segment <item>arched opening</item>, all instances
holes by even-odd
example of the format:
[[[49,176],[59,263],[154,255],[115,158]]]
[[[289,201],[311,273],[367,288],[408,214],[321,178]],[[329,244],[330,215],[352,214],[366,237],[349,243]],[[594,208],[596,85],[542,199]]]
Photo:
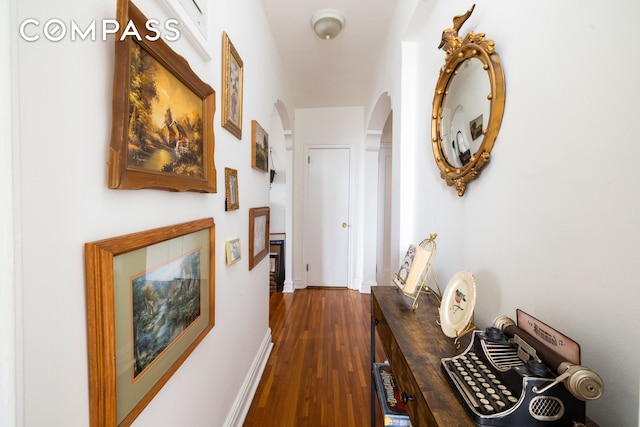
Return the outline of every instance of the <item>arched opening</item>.
[[[367,126],[367,133],[365,141],[365,204],[363,250],[363,291],[368,291],[372,285],[388,283],[391,277],[390,268],[390,238],[391,174],[392,168],[391,155],[392,129],[391,125],[392,121],[391,100],[387,92],[381,94],[372,111]]]
[[[292,269],[293,263],[291,246],[292,238],[293,186],[292,188],[293,148],[291,121],[287,108],[281,100],[276,100],[271,117],[271,131],[269,153],[269,167],[273,177],[270,186],[270,231],[272,240],[283,241],[283,249],[279,255],[285,259],[281,262],[280,279],[278,291],[293,292],[292,275]]]

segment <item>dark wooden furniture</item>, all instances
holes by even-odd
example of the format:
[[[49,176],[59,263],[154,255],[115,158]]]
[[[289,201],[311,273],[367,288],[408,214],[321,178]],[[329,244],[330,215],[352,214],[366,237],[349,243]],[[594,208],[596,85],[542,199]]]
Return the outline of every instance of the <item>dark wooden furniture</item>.
[[[284,248],[285,242],[284,238],[280,239],[272,239],[270,241],[270,259],[271,263],[270,276],[270,290],[280,292],[283,290],[285,277],[285,257]]]
[[[461,350],[456,351],[453,341],[445,336],[436,321],[439,303],[434,296],[427,294],[420,294],[418,308],[414,312],[411,307],[413,301],[406,297],[393,286],[372,287],[372,355],[375,355],[375,332],[377,332],[402,393],[407,400],[406,405],[413,427],[428,426],[452,427],[457,426],[476,426],[467,413],[450,386],[440,368],[441,358],[460,353],[468,345],[469,339],[463,339]],[[375,426],[375,398],[373,389],[372,394],[372,426]]]
[[[414,312],[411,307],[413,301],[406,297],[393,286],[380,286],[371,288],[372,301],[371,352],[373,364],[375,352],[375,334],[377,333],[400,388],[402,394],[407,401],[406,405],[413,427],[430,426],[450,427],[459,426],[476,426],[448,382],[440,367],[442,358],[459,354],[466,349],[470,341],[470,335],[463,337],[460,348],[456,350],[452,339],[446,337],[436,322],[439,304],[435,296],[423,293],[419,297],[419,305]],[[375,412],[376,398],[374,386],[372,385],[371,402],[372,427],[375,426]],[[587,427],[598,427],[595,423],[588,420]]]

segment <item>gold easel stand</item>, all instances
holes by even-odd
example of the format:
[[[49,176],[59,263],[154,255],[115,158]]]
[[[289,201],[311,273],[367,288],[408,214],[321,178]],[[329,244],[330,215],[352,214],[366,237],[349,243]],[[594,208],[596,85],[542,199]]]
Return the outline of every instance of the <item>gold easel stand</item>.
[[[456,331],[456,336],[454,339],[454,344],[457,351],[461,346],[460,339],[464,336],[468,334],[477,329],[476,325],[475,325],[472,320],[462,331]]]
[[[433,233],[428,238],[423,240],[419,245],[431,254],[430,255],[420,277],[420,282],[413,293],[406,292],[403,287],[404,283],[395,273],[393,277],[393,282],[403,294],[413,300],[412,306],[412,310],[416,310],[418,306],[418,298],[421,292],[434,295],[440,303],[442,295],[432,264],[436,254],[436,241],[437,233]],[[437,290],[437,291],[429,286],[429,274],[430,274]]]
[[[460,331],[456,329],[456,335],[453,341],[456,350],[460,349],[461,343],[461,338],[477,329],[478,329],[474,322],[474,317],[473,315],[471,321]],[[440,326],[441,325],[440,318],[440,308],[438,308],[438,316],[436,319],[436,324]]]

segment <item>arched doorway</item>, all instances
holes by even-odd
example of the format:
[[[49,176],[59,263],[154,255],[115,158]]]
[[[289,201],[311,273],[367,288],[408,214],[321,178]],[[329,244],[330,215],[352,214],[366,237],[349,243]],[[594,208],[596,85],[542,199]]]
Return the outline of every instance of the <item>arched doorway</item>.
[[[391,156],[392,129],[391,125],[392,121],[391,100],[386,92],[379,97],[371,113],[367,126],[367,134],[365,142],[365,208],[363,250],[363,292],[370,291],[371,286],[390,283],[391,274],[390,269],[391,258],[390,254],[391,212],[390,206],[391,196],[390,192],[391,186],[392,167]]]

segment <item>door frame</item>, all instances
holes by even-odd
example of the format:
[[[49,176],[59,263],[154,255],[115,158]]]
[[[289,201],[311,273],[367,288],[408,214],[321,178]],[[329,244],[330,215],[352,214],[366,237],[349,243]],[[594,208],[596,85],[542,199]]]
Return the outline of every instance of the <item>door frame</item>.
[[[308,168],[309,162],[304,160],[309,158],[310,151],[314,149],[344,149],[348,150],[349,156],[349,181],[347,209],[348,213],[348,245],[347,268],[347,289],[355,289],[353,281],[353,259],[354,237],[353,233],[356,228],[353,219],[354,181],[355,177],[354,170],[355,166],[354,155],[354,151],[352,145],[330,144],[304,144],[304,153],[303,166],[304,170],[303,191],[303,213],[302,224],[303,236],[307,234],[307,221],[304,219],[308,217],[309,203],[309,193],[308,189],[309,185]],[[303,261],[302,265],[303,269],[304,284],[304,288],[309,287],[307,270],[308,258],[308,247],[309,239],[302,238],[302,243]]]
[[[376,266],[376,280],[379,285],[391,285],[392,270],[391,259],[391,203],[393,155],[391,143],[381,143],[379,152],[377,194],[378,194],[377,217],[377,231]],[[388,226],[388,233],[385,232]],[[389,192],[385,191],[389,188]]]

